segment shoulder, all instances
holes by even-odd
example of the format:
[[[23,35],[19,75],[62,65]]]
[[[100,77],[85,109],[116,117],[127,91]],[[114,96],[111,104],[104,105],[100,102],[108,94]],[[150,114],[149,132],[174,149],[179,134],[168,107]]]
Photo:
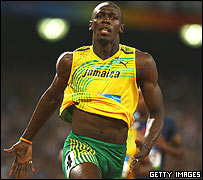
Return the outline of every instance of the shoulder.
[[[156,81],[158,77],[158,74],[156,64],[154,59],[151,54],[147,53],[149,52],[144,52],[137,49],[136,50],[135,54],[136,64],[136,68],[138,81],[139,80],[143,79],[148,80],[146,79]]]
[[[57,61],[57,66],[69,65],[72,64],[73,54],[73,52],[65,52],[63,53],[59,56],[59,57]]]
[[[139,51],[141,50],[136,49],[135,53],[136,55],[136,61],[139,66],[145,66],[145,68],[147,64],[148,66],[153,64],[155,62],[152,56],[152,55],[147,52]]]
[[[58,59],[56,65],[56,71],[58,75],[62,77],[67,78],[70,73],[72,64],[73,56],[73,52],[65,52],[61,54]]]

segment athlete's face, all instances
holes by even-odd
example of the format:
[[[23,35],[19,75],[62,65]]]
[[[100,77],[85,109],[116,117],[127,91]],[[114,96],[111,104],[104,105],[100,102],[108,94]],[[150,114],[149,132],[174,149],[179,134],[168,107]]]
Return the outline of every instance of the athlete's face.
[[[117,37],[119,32],[122,33],[124,29],[124,24],[122,24],[122,18],[121,13],[119,9],[115,7],[104,3],[97,6],[94,10],[92,16],[92,20],[90,21],[89,28],[91,30],[93,30],[93,35],[94,39],[101,40],[112,41]]]

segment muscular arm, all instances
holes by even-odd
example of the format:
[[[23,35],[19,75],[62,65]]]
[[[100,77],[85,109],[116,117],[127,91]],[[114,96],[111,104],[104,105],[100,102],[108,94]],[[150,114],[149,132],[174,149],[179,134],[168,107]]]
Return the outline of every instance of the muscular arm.
[[[147,131],[144,138],[143,142],[144,146],[147,148],[148,153],[154,144],[156,140],[160,134],[163,126],[164,120],[164,109],[162,93],[158,84],[158,74],[156,65],[154,60],[151,55],[147,54],[149,53],[144,53],[140,51],[137,51],[136,55],[137,65],[137,80],[143,94],[144,100],[147,107],[149,111],[150,115],[151,122],[147,122],[147,128],[146,126]]]
[[[31,140],[33,140],[34,137],[39,130],[43,125],[51,116],[56,110],[59,106],[62,101],[65,88],[66,88],[67,84],[70,74],[72,62],[72,53],[63,53],[59,58],[56,65],[56,74],[51,85],[49,87],[41,97],[34,111],[30,121],[22,136],[26,139]]]
[[[60,56],[57,63],[56,68],[56,74],[52,83],[50,86],[42,96],[39,101],[34,111],[30,121],[22,136],[23,137],[28,140],[32,141],[34,137],[39,130],[43,125],[50,117],[59,106],[63,98],[64,91],[67,85],[67,84],[70,74],[72,63],[72,53],[65,53]],[[20,140],[17,140],[19,141],[12,146],[12,147],[8,149],[4,149],[4,152],[9,153],[15,153],[15,157],[10,170],[9,176],[12,176],[14,173],[16,179],[19,179],[21,174],[21,169],[23,169],[23,177],[25,180],[26,176],[26,169],[27,165],[29,165],[33,173],[35,172],[34,163],[33,165],[32,158],[32,145]]]

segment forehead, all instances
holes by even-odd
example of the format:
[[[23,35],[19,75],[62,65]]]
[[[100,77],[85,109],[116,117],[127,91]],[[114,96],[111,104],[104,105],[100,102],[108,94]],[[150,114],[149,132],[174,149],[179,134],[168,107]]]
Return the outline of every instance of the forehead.
[[[117,14],[121,14],[119,12],[121,11],[116,7],[107,3],[103,3],[101,4],[100,4],[94,9],[93,14],[95,15],[99,13],[100,12],[106,11]]]

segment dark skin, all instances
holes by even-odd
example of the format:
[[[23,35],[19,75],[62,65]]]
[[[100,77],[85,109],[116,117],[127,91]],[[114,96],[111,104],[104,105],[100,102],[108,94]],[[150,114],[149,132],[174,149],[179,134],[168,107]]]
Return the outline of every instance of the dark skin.
[[[141,159],[148,155],[149,152],[160,132],[163,124],[163,117],[164,113],[162,95],[157,82],[158,75],[155,63],[152,57],[148,54],[137,50],[136,54],[137,80],[142,90],[152,117],[155,117],[155,120],[148,136],[143,142],[139,142],[141,152],[134,156],[137,159]],[[124,24],[122,24],[122,18],[120,9],[113,4],[106,2],[108,3],[102,3],[94,9],[88,29],[93,31],[93,36],[92,41],[94,53],[102,59],[104,60],[114,55],[119,50],[119,33],[123,33],[124,28]],[[56,75],[52,83],[45,93],[42,96],[25,131],[22,136],[24,138],[32,141],[36,134],[42,126],[58,108],[63,100],[63,96],[69,77],[71,69],[73,54],[70,52],[60,57],[56,65]],[[127,124],[122,120],[111,118],[89,113],[78,109],[75,106],[73,113],[72,126],[72,130],[75,134],[94,138],[99,140],[116,144],[122,144],[126,143],[128,128]],[[32,145],[29,145],[21,141],[19,141],[9,149],[5,149],[4,151],[10,153],[15,152],[16,158],[12,165],[10,175],[16,174],[16,178],[19,178],[21,169],[25,169],[22,177],[26,177],[26,167],[32,159]],[[90,178],[101,179],[101,174],[98,168],[93,163],[82,163],[73,168],[70,173],[70,179]],[[33,171],[34,173],[34,168],[33,163],[30,163]],[[134,160],[133,168],[137,162]],[[27,149],[31,149],[28,153]],[[16,167],[19,167],[16,172]]]
[[[177,159],[183,159],[184,155],[184,150],[182,146],[182,140],[180,134],[177,134],[171,138],[168,144],[164,139],[162,135],[159,136],[154,144],[172,156]],[[140,91],[139,96],[139,102],[137,108],[137,110],[140,114],[139,120],[145,122],[147,121],[149,114],[149,112],[145,103],[144,100],[142,93]]]
[[[174,158],[179,159],[183,159],[184,155],[185,155],[184,151],[180,134],[177,134],[171,138],[169,142],[166,142],[161,134],[156,140],[155,145],[157,146],[163,151],[170,155]],[[148,157],[146,157],[143,161],[138,164],[135,169],[134,174],[142,176],[147,178],[149,175],[149,171],[153,171],[154,170],[150,161]],[[139,120],[145,122],[147,121],[149,114],[149,112],[145,103],[144,100],[142,93],[140,91],[139,102],[137,108],[137,110],[140,114]]]

